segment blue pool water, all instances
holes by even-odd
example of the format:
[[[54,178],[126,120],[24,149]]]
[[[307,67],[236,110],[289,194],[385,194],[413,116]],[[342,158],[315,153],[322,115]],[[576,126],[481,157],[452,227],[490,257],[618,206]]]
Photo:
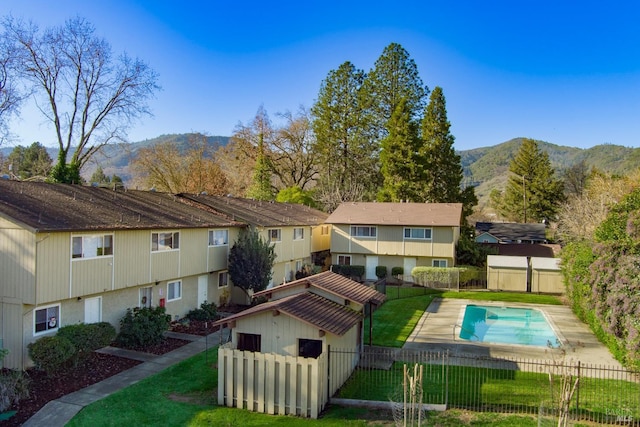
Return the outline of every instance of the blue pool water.
[[[486,343],[530,345],[530,346],[559,347],[559,342],[553,330],[540,310],[525,308],[514,308],[495,306],[489,306],[467,305],[459,335],[461,339]]]

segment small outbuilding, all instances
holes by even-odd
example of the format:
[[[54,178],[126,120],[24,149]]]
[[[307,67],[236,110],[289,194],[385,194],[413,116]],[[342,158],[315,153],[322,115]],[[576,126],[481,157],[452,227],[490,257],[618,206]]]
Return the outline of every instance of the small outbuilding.
[[[219,348],[218,404],[273,414],[287,414],[316,418],[329,399],[350,376],[358,361],[363,339],[363,323],[365,312],[373,309],[384,302],[385,296],[374,289],[327,270],[322,273],[284,284],[255,294],[254,298],[267,297],[268,301],[216,322],[220,326],[231,328],[231,341]],[[331,348],[351,351],[340,356],[328,358]]]

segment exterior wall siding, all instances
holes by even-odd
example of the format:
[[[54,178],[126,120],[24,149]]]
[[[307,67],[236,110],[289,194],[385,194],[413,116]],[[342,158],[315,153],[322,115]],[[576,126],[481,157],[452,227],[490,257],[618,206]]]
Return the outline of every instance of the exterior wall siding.
[[[8,349],[9,352],[0,365],[2,367],[19,370],[23,369],[23,354],[22,350],[23,346],[22,319],[22,304],[15,302],[11,303],[7,302],[0,302],[0,339],[1,343],[0,348]]]
[[[180,275],[184,276],[188,276],[201,273],[207,270],[207,253],[206,249],[208,245],[208,229],[186,229],[180,231]]]
[[[129,230],[125,231],[116,231],[114,238],[114,250],[115,276],[114,285],[115,289],[123,289],[129,287],[133,287],[150,282],[151,239],[151,232],[148,230]]]
[[[71,256],[71,234],[67,232],[62,232],[58,233],[46,233],[38,234],[38,239],[36,261],[36,304],[43,304],[53,301],[57,301],[69,298],[70,292]]]
[[[11,222],[0,218],[0,254],[5,254],[0,257],[0,270],[2,274],[0,285],[0,297],[13,298],[32,303],[35,302],[35,276],[37,236],[30,232],[19,227]]]
[[[233,330],[232,339],[235,347],[237,344],[238,333],[248,333],[261,335],[261,353],[274,353],[282,355],[297,356],[298,352],[298,338],[308,339],[323,340],[323,350],[327,344],[324,344],[325,339],[319,336],[318,330],[311,326],[283,314],[275,316],[270,312],[264,312],[242,319]]]
[[[322,225],[320,226],[310,227],[311,245],[311,252],[319,252],[321,251],[330,250],[331,246],[331,225]],[[326,232],[326,234],[323,234],[323,227]]]

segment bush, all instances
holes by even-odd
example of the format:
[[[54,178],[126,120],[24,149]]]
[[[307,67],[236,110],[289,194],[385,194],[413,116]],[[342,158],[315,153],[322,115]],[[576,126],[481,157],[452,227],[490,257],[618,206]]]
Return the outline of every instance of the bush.
[[[29,396],[29,377],[23,374],[23,372],[11,370],[12,371],[5,371],[0,374],[0,413],[1,413],[7,410],[13,405],[17,404],[20,400]]]
[[[376,266],[375,275],[380,279],[387,277],[387,267],[385,266]]]
[[[404,268],[402,267],[392,267],[391,271],[391,275],[394,277],[405,274],[404,273]]]
[[[201,304],[200,308],[189,311],[186,316],[189,320],[208,321],[217,320],[218,317],[217,312],[217,306],[213,303],[209,303],[205,302]]]
[[[120,345],[126,348],[135,348],[158,344],[164,339],[163,333],[169,329],[171,318],[167,315],[164,307],[137,307],[133,309],[128,309],[124,316],[120,321],[120,331],[116,338],[116,342]]]
[[[364,274],[365,270],[365,266],[359,265],[343,265],[334,264],[332,267],[332,271],[347,277],[356,277],[361,278]]]
[[[89,324],[78,324],[65,326],[60,328],[56,336],[67,338],[76,348],[75,362],[85,359],[94,351],[110,344],[116,338],[116,330],[112,325],[106,322]]]
[[[54,373],[63,367],[76,353],[76,349],[72,342],[67,338],[55,335],[57,336],[49,336],[41,338],[34,342],[28,345],[28,353],[37,368],[50,374]]]

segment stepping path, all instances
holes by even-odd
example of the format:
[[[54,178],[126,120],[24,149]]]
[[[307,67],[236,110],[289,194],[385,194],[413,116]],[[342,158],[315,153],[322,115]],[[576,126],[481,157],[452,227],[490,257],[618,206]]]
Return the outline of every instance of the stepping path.
[[[61,397],[48,403],[22,425],[28,427],[37,427],[42,426],[53,427],[64,426],[84,407],[106,397],[115,392],[134,384],[143,379],[159,372],[181,361],[189,358],[220,344],[221,339],[228,337],[228,330],[222,330],[206,336],[201,336],[171,332],[166,332],[165,336],[192,342],[163,355],[157,355],[112,347],[106,347],[96,351],[104,353],[137,360],[143,363],[85,388]]]

